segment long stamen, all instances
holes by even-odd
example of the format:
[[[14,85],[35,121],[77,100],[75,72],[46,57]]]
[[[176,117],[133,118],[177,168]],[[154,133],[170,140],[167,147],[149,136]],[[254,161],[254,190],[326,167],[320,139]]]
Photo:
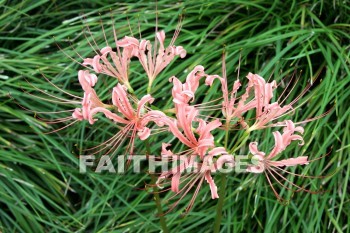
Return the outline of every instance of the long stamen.
[[[61,118],[53,120],[50,120],[38,117],[36,118],[39,119],[41,121],[42,121],[48,124],[54,124],[66,122],[71,120],[74,119],[72,116],[68,116],[70,117]]]
[[[82,99],[83,99],[83,98],[72,94],[67,92],[60,88],[49,80],[43,73],[41,73],[45,80],[48,82],[57,89],[63,93],[75,98]]]
[[[72,102],[72,101],[62,98],[52,95],[40,89],[33,85],[26,79],[25,79],[28,84],[35,89],[40,92],[48,96],[52,97],[56,99],[61,100],[65,102]]]
[[[50,99],[37,96],[30,93],[26,91],[22,91],[25,93],[29,95],[34,97],[35,98],[41,99],[47,101],[55,103],[66,104],[80,104],[80,102],[74,101],[57,101]]]
[[[80,62],[75,59],[64,51],[56,41],[55,37],[53,37],[55,41],[55,43],[56,45],[63,54],[74,62],[82,66],[91,70],[91,68],[90,68],[85,65],[84,65]]]
[[[116,134],[104,142],[96,146],[90,148],[84,149],[82,150],[85,151],[89,151],[94,150],[104,145],[108,145],[102,148],[104,149],[102,149],[93,153],[96,153],[94,154],[98,153],[109,146],[110,146],[109,142],[113,141],[112,142],[111,144],[113,144],[113,142],[119,138],[121,133],[124,131],[122,130],[120,131]]]
[[[278,175],[280,177],[287,182],[293,186],[299,188],[299,189],[308,193],[313,194],[322,193],[320,192],[312,191],[308,189],[302,188],[304,187],[301,187],[290,181],[286,178],[280,174],[272,168],[271,167],[271,171]]]
[[[88,31],[93,42],[99,51],[100,51],[100,49],[96,42],[95,38],[94,38],[89,26],[86,19],[85,14],[84,17],[86,23],[85,25]],[[96,51],[93,47],[92,47],[96,54],[100,54],[97,52]]]
[[[105,41],[107,46],[109,46],[106,35],[105,30],[103,24],[102,17],[101,19],[101,15],[99,12],[100,22],[100,23],[102,30],[104,38]]]
[[[264,173],[268,181],[269,185],[272,189],[274,193],[274,194],[279,201],[283,201],[284,200],[278,193],[273,186],[269,177],[267,173],[266,172],[265,170]]]
[[[45,134],[51,134],[62,130],[72,125],[78,121],[79,120],[75,120],[75,121],[65,126],[55,130],[48,132],[43,133]]]
[[[287,171],[286,169],[282,169],[282,168],[276,166],[275,168],[274,166],[274,168],[284,172],[291,175],[300,177],[305,178],[317,179],[321,179],[329,177],[331,175],[323,176],[313,176],[298,174],[291,172]]]

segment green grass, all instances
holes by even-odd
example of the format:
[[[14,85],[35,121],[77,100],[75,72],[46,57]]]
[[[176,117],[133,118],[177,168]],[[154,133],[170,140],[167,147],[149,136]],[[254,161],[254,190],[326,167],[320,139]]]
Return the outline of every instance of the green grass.
[[[43,77],[42,73],[59,87],[79,96],[83,95],[77,81],[77,71],[83,67],[69,59],[58,47],[56,43],[70,56],[81,61],[70,46],[70,42],[83,57],[93,56],[93,52],[82,33],[87,23],[100,47],[105,46],[100,21],[102,19],[109,43],[113,42],[111,16],[115,22],[119,37],[130,35],[128,20],[135,36],[138,35],[138,23],[143,37],[151,38],[155,25],[155,5],[144,1],[121,3],[100,0],[84,1],[0,1],[0,205],[0,232],[161,232],[153,195],[141,189],[151,180],[146,174],[116,174],[88,172],[84,174],[79,173],[78,155],[83,154],[83,150],[106,140],[117,132],[116,127],[102,118],[92,127],[86,122],[78,123],[57,133],[44,134],[65,124],[51,126],[41,121],[37,116],[52,119],[68,116],[64,113],[52,116],[34,112],[66,110],[70,106],[51,103],[28,94],[45,97],[29,84],[58,96],[70,97],[51,86]],[[318,158],[330,152],[328,156],[303,167],[289,170],[310,175],[329,175],[323,179],[312,179],[289,176],[289,180],[313,190],[324,190],[322,194],[313,194],[281,190],[281,194],[290,201],[286,204],[279,204],[264,177],[245,174],[229,175],[221,232],[350,232],[350,191],[349,187],[350,155],[350,65],[350,7],[348,1],[291,1],[287,4],[279,1],[256,0],[250,1],[187,1],[175,3],[165,0],[159,0],[158,4],[159,28],[164,29],[168,39],[172,35],[180,14],[184,15],[183,29],[175,45],[183,45],[189,53],[185,59],[177,59],[155,81],[152,94],[157,100],[155,106],[173,108],[170,93],[172,86],[167,79],[174,75],[184,80],[185,72],[200,64],[206,67],[207,73],[221,75],[221,57],[224,47],[227,53],[227,71],[230,84],[236,79],[239,56],[241,79],[250,71],[279,81],[294,74],[299,79],[287,100],[292,101],[311,81],[314,85],[298,103],[306,102],[288,118],[298,121],[317,116],[331,109],[328,115],[305,125],[304,147],[295,146],[285,152],[285,156],[308,156],[312,159]],[[171,232],[211,232],[214,221],[217,200],[211,200],[209,188],[204,185],[191,212],[182,217],[182,207],[186,206],[191,196],[186,197],[178,208],[165,216]],[[130,79],[138,97],[146,93],[147,79],[139,67],[132,67]],[[103,100],[109,100],[110,90],[117,82],[105,76],[101,76],[97,89]],[[215,82],[212,87],[199,87],[198,96],[205,93],[204,101],[218,97],[219,83]],[[172,138],[164,134],[150,140],[152,153],[159,153],[161,142],[169,142]],[[268,149],[273,143],[267,136],[271,131],[261,134],[253,134],[252,140],[258,140],[262,148]],[[231,133],[229,143],[232,147],[239,135]],[[136,147],[139,153],[144,152],[143,143],[137,142]],[[224,135],[218,133],[218,145]],[[161,194],[162,198],[171,197],[169,193]],[[33,111],[26,111],[20,105]],[[174,151],[179,151],[179,144]]]

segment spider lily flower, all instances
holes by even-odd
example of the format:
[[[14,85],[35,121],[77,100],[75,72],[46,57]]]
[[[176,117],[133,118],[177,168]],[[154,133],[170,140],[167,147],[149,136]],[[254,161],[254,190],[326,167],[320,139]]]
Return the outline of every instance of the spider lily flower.
[[[108,118],[120,125],[125,125],[114,137],[107,141],[114,146],[111,148],[114,149],[124,140],[126,135],[129,135],[130,139],[130,154],[133,154],[133,147],[136,135],[142,140],[147,139],[152,131],[145,125],[152,121],[159,125],[163,124],[159,119],[165,116],[161,111],[145,111],[145,104],[154,102],[154,98],[149,95],[144,95],[138,102],[136,99],[137,105],[135,110],[130,102],[126,91],[126,87],[118,83],[116,87],[113,88],[112,97],[112,101],[113,105],[105,105],[98,97],[93,87],[97,81],[96,75],[88,73],[90,71],[79,71],[79,81],[84,91],[84,97],[82,101],[82,108],[76,108],[72,115],[76,120],[88,120],[90,124],[94,124],[95,121],[94,116],[98,113],[103,113]],[[112,112],[113,108],[117,113]],[[107,143],[104,143],[99,146],[105,145]],[[107,147],[103,147],[103,149]]]
[[[249,98],[251,97],[250,93],[255,81],[254,78],[255,76],[251,77],[249,74],[247,77],[249,80],[246,89],[245,93],[239,98],[236,98],[237,92],[241,86],[240,80],[236,80],[233,85],[232,90],[231,92],[228,91],[227,80],[226,75],[224,75],[224,78],[220,79],[222,83],[223,99],[224,100],[222,104],[223,106],[222,111],[224,116],[226,117],[227,121],[231,121],[231,119],[236,118],[242,118],[242,115],[246,112],[256,107],[256,102],[253,98]],[[238,103],[236,104],[236,99],[239,99]]]
[[[113,88],[112,99],[113,105],[116,109],[119,114],[113,113],[107,109],[103,108],[95,108],[93,112],[95,114],[98,112],[102,112],[106,117],[113,120],[117,123],[124,125],[124,126],[111,140],[114,145],[110,151],[118,146],[121,141],[125,139],[125,136],[129,136],[130,140],[128,148],[130,149],[130,154],[133,155],[134,145],[136,134],[140,140],[144,140],[148,138],[151,134],[151,130],[146,125],[150,122],[155,122],[159,127],[164,125],[162,118],[166,117],[165,114],[159,111],[148,110],[145,106],[148,102],[151,104],[155,99],[148,94],[142,97],[139,101],[135,101],[137,106],[136,106],[135,110],[129,100],[128,95],[126,91],[126,87],[118,83],[116,87]]]
[[[174,43],[179,32],[176,32],[169,46],[165,48],[164,41],[165,43],[165,33],[162,29],[162,31],[156,32],[156,39],[152,47],[150,40],[144,40],[138,41],[137,39],[130,37],[126,37],[118,43],[123,46],[132,48],[132,55],[138,57],[138,58],[146,73],[149,79],[149,89],[153,82],[156,77],[176,56],[180,56],[180,58],[184,58],[186,55],[186,50],[181,46],[175,46]]]
[[[128,122],[127,124],[132,124],[138,135],[141,140],[144,140],[148,138],[150,134],[150,129],[146,126],[149,122],[153,120],[157,121],[159,117],[164,117],[164,114],[162,114],[158,111],[150,111],[146,114],[143,112],[147,103],[151,104],[155,99],[148,94],[142,97],[137,103],[136,109],[134,109],[129,101],[128,96],[127,98],[126,88],[120,84],[116,84],[118,85],[113,89],[112,99],[113,101],[113,105],[117,107],[118,112],[120,112]]]
[[[271,152],[266,157],[264,152],[259,151],[257,147],[257,142],[251,142],[249,145],[250,152],[254,155],[254,157],[257,161],[257,165],[252,165],[248,166],[247,171],[254,173],[263,173],[266,169],[270,169],[273,167],[277,167],[303,165],[308,164],[308,156],[302,156],[295,158],[291,158],[278,161],[271,160],[283,151],[289,146],[291,142],[296,140],[300,141],[299,145],[303,145],[303,138],[299,135],[293,133],[298,132],[302,134],[304,130],[301,126],[296,127],[292,121],[288,120],[285,122],[286,126],[283,130],[283,135],[278,131],[272,132],[275,140],[275,145]]]
[[[253,80],[254,87],[256,115],[256,119],[254,124],[249,128],[250,131],[266,127],[268,123],[278,118],[288,111],[292,109],[292,105],[285,105],[282,108],[278,102],[270,103],[273,96],[273,90],[277,88],[276,81],[272,81],[271,83],[267,83],[262,77],[256,74],[249,73],[247,77],[251,80]]]
[[[109,76],[117,78],[120,83],[126,85],[130,91],[131,89],[132,91],[129,81],[128,73],[130,61],[132,57],[135,53],[134,49],[131,45],[116,41],[116,47],[117,52],[114,52],[110,46],[106,46],[100,50],[100,54],[95,55],[94,58],[88,58],[84,59],[83,65],[88,65],[92,67],[94,71],[98,74],[100,73],[105,74]]]
[[[190,148],[191,152],[199,156],[202,160],[205,153],[210,147],[214,147],[214,138],[211,131],[221,126],[221,122],[217,119],[208,123],[201,119],[197,118],[198,110],[191,106],[187,106],[183,105],[180,107],[178,107],[177,120],[172,120],[168,118],[161,119],[169,128],[173,135],[177,138],[184,144]],[[199,136],[198,138],[196,137],[192,127],[194,122],[200,123],[195,131]],[[183,132],[180,131],[181,128]]]
[[[275,141],[275,145],[271,152],[266,157],[264,152],[258,150],[257,146],[257,142],[250,143],[249,147],[250,151],[254,156],[253,158],[258,162],[254,165],[249,165],[247,168],[247,172],[256,173],[264,173],[276,197],[280,200],[282,199],[277,192],[273,186],[269,177],[270,176],[275,180],[283,187],[288,188],[281,183],[277,178],[276,175],[294,186],[304,191],[311,192],[291,182],[277,171],[275,169],[285,171],[280,167],[285,167],[301,165],[305,165],[309,163],[307,156],[301,156],[294,158],[290,158],[277,161],[271,160],[283,151],[289,146],[291,142],[296,140],[300,141],[299,145],[303,145],[303,138],[299,135],[293,133],[296,132],[303,133],[303,127],[295,127],[293,121],[285,121],[286,126],[283,131],[283,134],[277,131],[273,133]]]
[[[273,91],[277,88],[276,81],[272,81],[271,83],[266,82],[262,77],[256,74],[248,73],[247,77],[249,81],[248,82],[245,93],[240,97],[238,103],[235,103],[238,98],[236,98],[237,92],[241,85],[239,80],[235,81],[233,85],[232,91],[229,93],[227,85],[227,81],[226,77],[220,79],[222,83],[223,99],[224,99],[222,111],[224,116],[230,121],[234,118],[238,118],[243,126],[250,131],[261,129],[267,127],[270,122],[277,119],[287,112],[292,109],[292,105],[286,105],[281,107],[279,103],[277,102],[270,103],[273,96]],[[256,110],[255,122],[249,126],[247,122],[243,121],[242,115],[252,109]]]
[[[303,191],[310,193],[317,193],[304,188],[297,185],[290,181],[281,174],[280,175],[280,171],[287,172],[285,173],[304,177],[317,178],[315,177],[299,175],[287,171],[280,167],[287,167],[301,165],[305,165],[310,162],[307,156],[301,156],[294,158],[290,158],[277,161],[273,159],[279,154],[286,149],[286,148],[291,142],[296,140],[300,141],[299,145],[303,145],[303,138],[299,135],[293,133],[297,132],[301,134],[304,132],[303,127],[295,127],[292,121],[289,120],[284,122],[286,126],[283,130],[283,134],[277,131],[273,133],[275,140],[275,145],[271,152],[266,156],[264,152],[258,150],[257,146],[257,142],[250,143],[249,147],[250,151],[254,156],[256,163],[247,167],[247,172],[256,173],[264,173],[267,179],[270,186],[278,200],[283,201],[283,200],[274,187],[271,181],[270,177],[274,179],[280,186],[289,190],[289,188],[282,183],[279,179],[281,179],[291,185]]]
[[[224,148],[219,149],[215,148],[214,142],[214,138],[211,132],[221,126],[221,122],[217,119],[211,122],[207,123],[204,120],[197,118],[198,110],[192,106],[188,106],[187,104],[179,104],[177,107],[177,120],[172,120],[168,118],[162,119],[176,138],[190,149],[176,154],[166,148],[171,144],[163,144],[162,151],[162,157],[167,159],[180,160],[180,164],[169,171],[164,172],[158,177],[157,184],[161,185],[165,179],[171,179],[171,190],[177,194],[181,194],[180,200],[193,187],[195,183],[199,182],[192,200],[189,206],[192,206],[194,200],[203,181],[206,180],[210,187],[213,199],[218,198],[217,189],[210,173],[214,171],[212,166],[207,166],[208,160],[219,154],[227,154]],[[185,170],[193,168],[194,166],[196,168],[189,177],[182,178],[181,175]],[[193,132],[193,123],[198,122],[198,126]],[[189,179],[182,189],[180,187],[181,183]],[[198,163],[195,161],[197,160],[201,161]],[[196,166],[199,170],[197,171]]]
[[[203,159],[197,162],[198,155],[194,154],[188,155],[176,155],[171,151],[166,149],[170,144],[164,143],[162,147],[162,156],[171,161],[177,161],[179,165],[173,167],[170,171],[162,172],[156,183],[161,189],[167,179],[171,179],[171,190],[176,193],[168,199],[170,200],[179,197],[172,205],[169,210],[169,212],[176,207],[183,198],[188,194],[191,189],[195,189],[194,193],[189,203],[186,208],[186,213],[192,208],[203,182],[206,181],[209,186],[211,194],[211,198],[215,199],[219,198],[217,187],[211,174],[220,171],[224,164],[227,164],[233,168],[235,164],[233,156],[227,154],[225,148],[221,147],[216,147],[207,151]],[[187,174],[182,174],[186,171],[190,172]]]
[[[93,88],[95,85],[97,81],[97,76],[94,74],[90,74],[90,72],[86,70],[86,71],[81,70],[78,72],[78,76],[79,82],[81,86],[84,91],[84,96],[82,102],[82,107],[80,108],[76,108],[73,113],[71,117],[80,121],[86,119],[84,120],[89,120],[90,124],[94,124],[94,120],[92,118],[93,114],[90,112],[95,108],[104,108],[108,106],[102,103],[102,102],[97,95],[94,89]]]
[[[199,65],[198,64],[187,76],[186,81],[183,85],[182,83],[179,79],[174,76],[169,79],[169,81],[173,82],[173,87],[172,91],[173,101],[175,105],[176,106],[180,104],[184,104],[188,105],[191,99],[193,102],[195,98],[195,93],[199,86],[199,80],[204,77],[206,77],[205,82],[206,85],[211,86],[215,78],[220,78],[219,76],[215,75],[209,75],[204,72],[204,67]]]
[[[146,72],[149,79],[149,86],[151,86],[157,75],[177,56],[184,58],[186,55],[186,50],[181,46],[176,46],[173,44],[177,38],[173,38],[173,39],[169,46],[165,48],[164,44],[165,38],[164,30],[156,33],[156,39],[152,49],[152,43],[148,40],[142,40],[140,41],[133,37],[125,36],[123,39],[116,41],[117,52],[114,52],[110,46],[106,46],[100,50],[100,54],[95,55],[94,58],[90,58],[84,59],[83,65],[88,65],[92,67],[96,73],[102,73],[117,78],[119,82],[127,86],[129,90],[131,89],[128,76],[128,72],[130,61],[132,57],[137,57]],[[178,32],[174,33],[177,37]]]

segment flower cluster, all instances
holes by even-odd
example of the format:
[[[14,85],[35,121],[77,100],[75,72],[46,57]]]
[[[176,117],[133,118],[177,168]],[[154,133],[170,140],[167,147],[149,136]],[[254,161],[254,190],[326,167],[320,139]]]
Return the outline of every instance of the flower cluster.
[[[156,184],[160,189],[169,184],[171,190],[178,198],[174,206],[191,190],[195,191],[187,210],[191,209],[202,184],[207,183],[210,189],[212,199],[219,198],[218,189],[215,182],[213,174],[218,171],[224,166],[236,166],[235,156],[234,152],[240,149],[249,148],[249,154],[252,159],[245,171],[249,173],[264,173],[276,196],[280,198],[270,181],[269,176],[279,182],[276,176],[281,176],[279,172],[284,171],[283,167],[309,164],[308,157],[304,156],[279,160],[275,159],[294,141],[299,141],[299,145],[303,144],[302,134],[304,130],[301,126],[297,126],[290,120],[279,120],[293,110],[292,104],[283,105],[283,101],[273,102],[274,92],[277,87],[276,81],[268,82],[258,74],[248,73],[246,77],[247,81],[236,80],[230,89],[225,67],[223,63],[222,77],[207,74],[204,67],[200,65],[195,66],[188,74],[184,82],[174,76],[169,78],[172,88],[171,95],[174,107],[171,111],[153,110],[152,104],[155,99],[150,95],[153,82],[161,71],[165,69],[176,57],[185,58],[186,54],[184,47],[174,45],[176,36],[166,48],[165,44],[165,31],[157,31],[153,45],[149,40],[139,40],[133,37],[126,36],[118,41],[114,33],[115,47],[107,46],[98,51],[94,57],[84,59],[81,64],[87,69],[78,71],[78,80],[83,91],[80,104],[76,105],[72,115],[74,122],[86,120],[92,125],[96,122],[99,113],[116,124],[119,130],[117,134],[103,144],[101,151],[109,145],[114,145],[106,153],[111,153],[119,148],[122,142],[128,139],[127,154],[134,155],[135,140],[146,140],[159,131],[169,133],[187,148],[183,151],[173,151],[169,142],[164,142],[159,150],[161,158],[180,162],[175,167],[159,174]],[[205,85],[210,89],[214,82],[221,85],[221,97],[213,102],[218,101],[219,111],[213,116],[201,114],[211,101],[207,103],[194,104],[197,100],[196,91],[201,85]],[[129,68],[133,62],[139,62],[148,78],[148,92],[140,98],[134,95],[134,91],[130,83]],[[272,133],[275,144],[271,151],[265,152],[258,149],[258,142],[253,141],[249,142],[252,131],[261,130],[272,127],[282,129],[282,133],[277,130]],[[104,103],[99,97],[95,89],[99,74],[104,74],[117,79],[118,83],[111,91],[111,104]],[[244,133],[243,138],[239,139],[233,148],[229,148],[227,141],[233,128],[238,126]],[[224,130],[226,137],[225,142],[215,139]],[[250,119],[245,119],[248,113],[255,116]],[[247,83],[244,88],[242,83]],[[188,169],[192,172],[185,173]]]

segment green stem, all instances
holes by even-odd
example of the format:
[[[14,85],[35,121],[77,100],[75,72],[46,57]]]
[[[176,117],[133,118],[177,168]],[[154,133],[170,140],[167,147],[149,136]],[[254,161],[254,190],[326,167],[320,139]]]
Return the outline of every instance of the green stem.
[[[151,94],[151,92],[153,80],[149,80],[148,86],[147,89],[147,94]]]
[[[230,152],[231,155],[233,153],[242,147],[246,142],[249,139],[250,131],[245,131],[243,135],[235,144]]]
[[[221,177],[221,183],[219,193],[219,198],[216,210],[216,215],[214,225],[214,233],[218,233],[220,232],[220,228],[222,217],[222,211],[225,198],[226,190],[227,178],[226,174],[222,174]]]
[[[155,184],[156,182],[156,178],[154,174],[151,174],[152,183],[155,185],[153,190],[154,192],[154,199],[157,207],[158,215],[160,223],[162,230],[163,233],[169,233],[169,232],[164,215],[161,204],[161,201],[159,196],[158,189]]]
[[[226,194],[227,177],[226,174],[222,174],[221,177],[221,183],[219,191],[219,198],[216,209],[216,215],[214,225],[214,233],[218,233],[220,231],[220,227],[222,218],[222,210]],[[227,119],[226,122],[225,134],[225,138],[224,145],[227,151],[228,144],[229,134],[229,129],[230,119]]]
[[[162,230],[163,233],[169,233],[168,226],[167,228],[166,220],[164,216],[164,213],[162,209],[161,201],[156,184],[156,176],[153,174],[151,174],[151,182],[154,186],[153,191],[154,198],[157,208],[158,215],[160,223]],[[148,138],[144,141],[145,143],[146,151],[147,155],[150,155],[151,153],[150,145],[149,142],[149,138]],[[151,82],[147,89],[147,93],[150,94],[151,92],[151,88],[152,84]]]
[[[229,132],[229,121],[226,121],[225,137],[224,146],[227,151],[228,144]]]
[[[134,92],[134,91],[129,82],[125,82],[124,84],[127,88],[129,92],[129,93],[133,94]]]

